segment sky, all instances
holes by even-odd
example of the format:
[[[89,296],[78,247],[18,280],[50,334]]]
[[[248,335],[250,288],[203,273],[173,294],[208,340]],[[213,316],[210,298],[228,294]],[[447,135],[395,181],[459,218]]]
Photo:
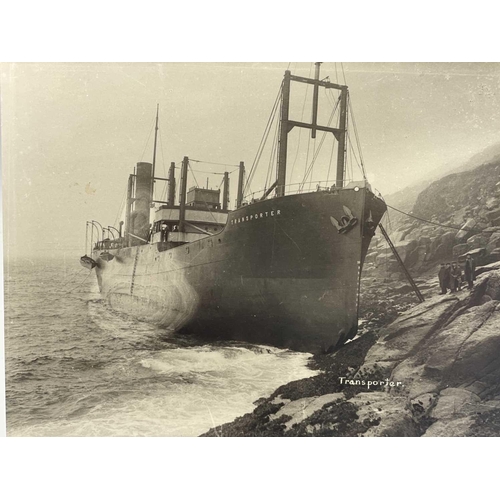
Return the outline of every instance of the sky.
[[[119,226],[128,176],[138,161],[152,161],[154,120],[157,103],[160,110],[156,174],[165,178],[171,161],[179,167],[183,156],[189,156],[194,174],[189,180],[189,186],[197,185],[219,188],[224,170],[232,171],[244,160],[248,172],[253,164],[286,68],[303,77],[314,75],[314,63],[4,63],[0,67],[2,166],[4,206],[5,257],[59,255],[74,259],[85,253],[85,221],[93,219],[105,225]],[[385,196],[424,179],[446,164],[463,162],[479,151],[500,141],[500,63],[327,63],[321,65],[321,78],[329,77],[331,82],[347,83],[365,167],[370,184]],[[332,179],[336,150],[332,135],[319,134],[314,142],[306,130],[295,129],[290,133],[287,183],[300,183],[316,151],[320,150],[307,184],[313,188],[318,180]],[[272,128],[249,191],[262,189],[274,180],[272,149],[275,132]],[[291,119],[310,121],[311,112],[311,89],[296,82],[292,86]],[[321,91],[319,123],[327,125],[337,94]],[[359,154],[353,146],[356,156],[348,155],[347,178],[360,179]],[[237,171],[231,175],[231,205],[236,197]],[[158,181],[155,198],[161,197],[163,185]],[[349,136],[356,145],[353,128]]]

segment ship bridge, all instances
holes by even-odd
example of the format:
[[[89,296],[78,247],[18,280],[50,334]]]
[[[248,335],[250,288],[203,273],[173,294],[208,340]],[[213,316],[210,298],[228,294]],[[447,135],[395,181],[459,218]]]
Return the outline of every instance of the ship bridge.
[[[178,205],[175,204],[175,189],[174,164],[171,165],[168,182],[169,188],[168,201],[164,202],[153,201],[161,204],[156,210],[147,241],[151,243],[164,243],[167,248],[195,241],[220,232],[224,229],[228,218],[229,192],[229,180],[228,173],[224,173],[223,192],[219,189],[213,189],[194,187],[187,190],[187,176],[188,158],[184,157],[181,173],[181,182]]]
[[[203,189],[192,188],[188,194],[194,191],[192,202],[186,206],[185,213],[185,227],[183,232],[179,232],[179,226],[181,207],[177,206],[162,205],[156,211],[152,229],[152,243],[164,241],[175,243],[191,242],[207,236],[222,231],[227,221],[229,211],[221,209],[218,199],[219,191]],[[199,202],[208,194],[217,195],[217,202],[211,205]]]

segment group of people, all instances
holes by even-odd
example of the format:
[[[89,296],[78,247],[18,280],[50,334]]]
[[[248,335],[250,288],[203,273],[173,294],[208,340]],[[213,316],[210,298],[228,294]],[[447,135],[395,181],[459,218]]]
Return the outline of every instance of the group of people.
[[[170,227],[164,222],[162,222],[160,226],[160,242],[164,242],[168,241],[168,234],[170,231]],[[178,232],[178,226],[174,225],[172,229],[172,232]]]
[[[449,289],[452,294],[453,293],[461,290],[463,282],[467,282],[468,289],[472,288],[475,277],[475,263],[470,254],[467,254],[463,274],[461,268],[456,262],[441,264],[438,275],[441,290],[440,294],[446,294]]]
[[[162,221],[160,225],[158,226],[150,224],[147,239],[148,242],[151,242],[155,231],[159,230],[160,234],[160,242],[168,242],[168,236],[169,232],[179,232],[178,225],[173,225],[172,230],[166,222]]]

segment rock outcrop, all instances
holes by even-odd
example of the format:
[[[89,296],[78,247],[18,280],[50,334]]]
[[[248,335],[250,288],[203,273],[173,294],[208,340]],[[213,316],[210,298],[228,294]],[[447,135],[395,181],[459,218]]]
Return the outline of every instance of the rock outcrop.
[[[416,274],[427,271],[440,262],[447,262],[458,260],[468,252],[482,250],[476,254],[479,264],[486,264],[500,259],[500,211],[500,163],[498,159],[479,166],[475,169],[449,175],[431,183],[418,196],[412,209],[405,208],[415,219],[389,209],[389,219],[386,227],[394,244],[406,267]],[[396,260],[392,258],[389,247],[380,234],[373,238],[367,257],[367,263],[375,269],[382,268],[391,272],[396,272],[398,266]]]
[[[321,372],[317,375],[279,387],[270,397],[260,401],[254,412],[210,431],[205,435],[242,436],[500,436],[500,263],[478,270],[478,278],[472,290],[464,290],[455,294],[433,295],[424,302],[404,312],[393,322],[376,333],[366,333],[333,353],[314,357],[311,366]]]

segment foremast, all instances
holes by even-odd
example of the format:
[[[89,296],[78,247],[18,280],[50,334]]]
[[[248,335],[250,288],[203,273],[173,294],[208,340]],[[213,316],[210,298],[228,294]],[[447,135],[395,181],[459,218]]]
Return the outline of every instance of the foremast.
[[[320,67],[321,63],[316,62],[315,79],[306,78],[293,75],[287,70],[284,77],[282,88],[280,128],[278,152],[278,161],[276,191],[276,196],[285,196],[285,191],[287,164],[288,134],[295,127],[311,129],[311,138],[316,138],[316,130],[333,133],[338,142],[336,182],[336,187],[343,187],[344,183],[347,123],[348,86],[340,85],[319,79]],[[314,86],[311,123],[289,120],[290,90],[292,81],[307,84]],[[317,125],[319,87],[340,90],[340,119],[338,128]]]

